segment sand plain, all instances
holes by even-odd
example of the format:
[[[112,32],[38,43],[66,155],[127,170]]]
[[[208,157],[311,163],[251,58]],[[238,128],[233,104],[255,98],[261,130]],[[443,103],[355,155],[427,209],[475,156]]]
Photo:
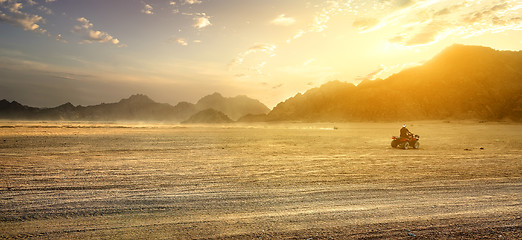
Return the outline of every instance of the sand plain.
[[[185,125],[87,122],[9,122],[0,122],[0,238],[71,239],[364,239],[392,238],[397,239],[522,239],[522,124],[477,122],[415,122],[409,124],[409,130],[421,136],[420,149],[403,150],[390,148],[391,136],[398,134],[401,123],[280,123],[245,125]]]

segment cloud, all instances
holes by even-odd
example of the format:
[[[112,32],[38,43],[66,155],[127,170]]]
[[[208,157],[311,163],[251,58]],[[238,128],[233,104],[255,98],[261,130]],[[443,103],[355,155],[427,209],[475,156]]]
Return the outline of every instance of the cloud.
[[[392,4],[397,7],[400,8],[407,7],[412,5],[417,1],[415,0],[394,0]]]
[[[495,16],[497,12],[506,10],[508,8],[508,4],[506,3],[502,3],[493,6],[484,10],[475,12],[472,14],[464,18],[464,21],[471,24],[482,21]]]
[[[309,28],[309,32],[320,32],[324,31],[327,27],[327,24],[331,17],[336,14],[343,11],[343,8],[341,4],[337,1],[327,1],[328,5],[324,8],[323,8],[321,12],[314,17],[314,19],[313,23]]]
[[[40,27],[39,22],[45,22],[44,18],[38,15],[24,12],[22,12],[23,7],[22,3],[19,3],[15,1],[10,1],[4,0],[0,2],[0,22],[4,22],[9,23],[15,26],[20,27],[27,31],[32,31],[40,33],[45,33],[48,32]]]
[[[289,43],[293,40],[297,39],[301,37],[307,33],[319,32],[323,32],[328,27],[327,23],[330,21],[331,17],[344,12],[350,11],[351,7],[350,2],[348,2],[337,0],[331,0],[325,2],[321,9],[318,13],[314,15],[312,23],[306,28],[298,30],[292,37],[285,42]]]
[[[82,23],[82,25],[78,27],[79,26],[75,26],[80,29],[82,28],[85,29],[89,29],[93,27],[93,25],[90,21],[83,17],[77,19],[78,22]]]
[[[153,8],[152,6],[148,4],[144,4],[144,8],[140,11],[143,13],[148,15],[152,15],[154,14],[153,12]]]
[[[296,21],[296,20],[290,17],[285,16],[285,14],[282,14],[280,15],[271,21],[271,24],[281,26],[288,26],[293,25]]]
[[[76,20],[82,25],[75,25],[72,32],[83,34],[83,38],[84,40],[80,42],[81,44],[88,43],[88,44],[95,43],[110,43],[119,47],[123,47],[127,45],[121,44],[119,40],[108,33],[101,31],[92,29],[93,25],[87,18],[81,17]]]
[[[409,62],[411,63],[398,64],[390,66],[388,66],[381,64],[377,69],[370,73],[366,75],[357,77],[356,79],[357,81],[370,80],[374,80],[380,78],[385,78],[393,74],[404,70],[410,68],[422,65],[422,63],[414,62]]]
[[[68,41],[62,38],[64,37],[60,34],[59,33],[56,37],[56,40],[63,43],[68,43]]]
[[[238,54],[228,65],[228,72],[234,71],[237,78],[250,78],[251,75],[256,76],[266,76],[263,72],[263,70],[268,63],[263,59],[267,57],[273,57],[276,55],[275,51],[277,46],[273,44],[263,43],[257,43],[250,47],[246,50]],[[248,56],[250,59],[246,65],[245,60]]]
[[[281,83],[273,86],[272,85],[272,89],[277,89],[282,87],[283,86],[285,85]]]
[[[381,64],[379,68],[368,74],[364,76],[360,76],[355,79],[355,80],[360,81],[367,80],[371,80],[375,79],[377,75],[381,74],[385,69],[385,66]]]
[[[442,9],[438,10],[434,13],[434,17],[437,17],[451,14],[465,7],[466,3],[467,2],[463,2],[450,6],[446,7]]]
[[[174,7],[172,11],[172,13],[176,14],[180,12],[180,8],[179,10],[178,5],[175,1],[170,1],[169,4],[170,6]]]
[[[374,18],[357,18],[352,24],[352,26],[357,28],[361,31],[365,31],[364,30],[370,29],[378,25],[380,21],[378,19]]]
[[[203,41],[196,39],[191,41],[185,38],[179,37],[172,37],[168,39],[168,42],[171,43],[178,44],[182,46],[188,46],[190,42],[193,43],[200,43]]]
[[[185,46],[189,45],[188,44],[185,39],[181,38],[177,38],[176,40],[175,38],[175,42],[179,44],[180,45]]]
[[[316,61],[316,59],[314,58],[310,58],[308,59],[304,62],[302,66],[307,66]]]
[[[387,42],[400,44],[403,42],[404,42],[405,38],[404,34],[400,34],[398,35],[397,35],[387,40],[389,41]]]
[[[242,64],[247,56],[251,54],[258,53],[264,53],[272,57],[276,55],[274,50],[278,47],[276,45],[264,43],[258,43],[253,46],[249,48],[245,51],[237,55],[237,56],[231,63],[232,66]]]
[[[428,44],[437,42],[439,40],[443,37],[443,33],[444,27],[443,25],[434,23],[427,26],[421,31],[418,32],[409,39],[404,42],[405,45],[408,46],[429,45]]]
[[[184,3],[185,4],[193,5],[194,4],[200,4],[203,2],[200,0],[185,0]]]
[[[4,13],[0,13],[0,21],[10,23],[16,26],[22,27],[25,31],[26,30],[34,31],[43,33],[47,31],[40,28],[40,27],[37,23],[43,19],[43,18],[37,15],[21,14],[16,14],[8,15]]]
[[[93,42],[97,42],[101,43],[110,42],[116,45],[119,44],[119,40],[115,38],[112,37],[112,36],[105,32],[92,30],[89,30],[87,39],[85,41],[89,42],[89,43]]]
[[[418,46],[427,45],[438,42],[442,38],[446,37],[447,33],[445,30],[449,28],[447,23],[441,22],[429,22],[431,23],[424,25],[426,26],[420,27],[414,31],[412,29],[411,34],[402,34],[394,37],[389,40],[389,42],[402,44],[402,45],[411,47]]]
[[[212,25],[210,21],[210,17],[205,14],[206,13],[201,13],[200,16],[195,17],[194,19],[195,23],[193,25],[195,28],[200,29],[207,27]]]
[[[53,11],[50,9],[44,6],[40,5],[39,7],[38,5],[38,10],[39,10],[44,13],[48,15],[53,15]]]
[[[518,0],[496,1],[498,0],[468,1],[455,2],[448,0],[443,1],[427,0],[420,0],[414,2],[410,0],[409,4],[389,1],[395,9],[385,9],[381,18],[374,18],[375,14],[372,16],[360,16],[354,21],[352,25],[359,28],[360,33],[366,33],[383,29],[387,31],[391,30],[395,32],[388,40],[391,43],[399,44],[410,47],[422,46],[436,43],[450,36],[465,38],[473,37],[487,33],[496,33],[511,30],[520,30],[522,27],[522,20],[521,16],[522,3]]]
[[[15,1],[15,2],[10,1],[8,2],[12,5],[8,6],[9,11],[13,13],[21,13],[20,10],[23,6],[22,3],[19,3]]]

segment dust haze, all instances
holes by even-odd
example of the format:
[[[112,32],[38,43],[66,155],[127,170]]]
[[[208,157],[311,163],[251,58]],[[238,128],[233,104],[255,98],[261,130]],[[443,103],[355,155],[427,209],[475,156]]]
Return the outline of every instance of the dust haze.
[[[420,135],[420,148],[407,150],[390,148],[391,136],[397,135],[402,123],[284,123],[185,125],[88,122],[31,122],[12,121],[0,123],[0,163],[2,168],[0,194],[0,238],[71,239],[75,238],[168,239],[274,239],[417,238],[423,239],[444,238],[493,238],[520,239],[522,231],[521,208],[522,186],[522,125],[511,123],[419,121],[407,124],[410,131]]]

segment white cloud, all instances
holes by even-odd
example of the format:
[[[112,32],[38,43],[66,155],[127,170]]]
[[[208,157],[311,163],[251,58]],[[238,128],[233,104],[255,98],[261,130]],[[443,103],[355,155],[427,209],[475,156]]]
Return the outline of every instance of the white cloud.
[[[277,47],[277,46],[273,44],[261,43],[257,43],[243,52],[239,53],[236,57],[236,58],[231,61],[228,66],[229,70],[229,71],[236,66],[243,64],[247,56],[252,54],[261,53],[268,55],[270,57],[272,57],[276,55],[275,51]],[[262,68],[266,65],[266,61],[265,63],[262,62],[254,66],[254,68],[257,71]]]
[[[303,67],[307,66],[316,61],[316,59],[314,58],[310,58],[306,60],[302,65]]]
[[[210,17],[205,15],[205,13],[203,13],[199,16],[194,18],[194,20],[195,22],[193,26],[198,29],[201,29],[212,25],[210,21]]]
[[[56,40],[63,43],[68,43],[68,41],[64,39],[62,35],[60,34],[59,33],[56,37]]]
[[[366,80],[374,80],[380,78],[385,78],[395,73],[400,72],[406,69],[422,65],[421,63],[415,62],[409,62],[411,63],[398,64],[390,66],[388,66],[381,64],[377,69],[370,73],[364,76],[360,76],[355,79],[359,81]]]
[[[145,4],[144,7],[145,8],[141,10],[141,12],[147,14],[147,15],[151,15],[154,14],[153,11],[153,7],[151,5],[147,4]]]
[[[121,44],[119,39],[116,38],[110,35],[109,33],[97,30],[93,30],[93,24],[87,19],[83,17],[77,19],[77,21],[81,23],[81,26],[76,25],[73,29],[73,32],[79,33],[85,35],[83,36],[84,40],[80,42],[81,44],[86,43],[110,43],[119,47],[123,47],[127,45]]]
[[[48,15],[52,15],[53,13],[54,12],[50,9],[44,6],[39,6],[38,9],[39,10],[47,14]]]
[[[180,8],[179,10],[178,5],[175,1],[171,1],[170,0],[169,5],[173,7],[172,12],[172,13],[177,14],[180,12]]]
[[[463,38],[467,38],[489,33],[496,33],[511,30],[520,30],[522,27],[522,21],[521,14],[522,4],[516,0],[511,0],[500,2],[493,0],[486,0],[479,2],[466,1],[453,4],[450,0],[445,2],[449,4],[436,5],[441,1],[428,0],[430,1],[420,1],[407,7],[391,13],[383,18],[376,24],[366,29],[361,28],[362,32],[376,31],[388,26],[403,30],[395,34],[395,36],[389,38],[389,42],[411,47],[422,46],[436,43],[450,36],[459,36]]]
[[[198,39],[193,40],[189,40],[185,38],[181,37],[172,37],[168,39],[169,44],[170,43],[173,43],[178,44],[182,46],[187,46],[191,43],[201,43],[202,41]]]
[[[191,5],[195,4],[199,4],[203,2],[200,0],[185,0],[184,3],[187,4]]]
[[[45,32],[47,31],[40,29],[40,27],[37,23],[43,19],[43,18],[37,15],[22,14],[12,15],[7,15],[3,13],[0,13],[0,21],[7,22],[13,24],[13,25],[22,27],[25,30]]]
[[[24,12],[21,11],[23,7],[22,3],[18,3],[17,1],[10,1],[4,0],[0,2],[0,22],[4,22],[9,23],[15,26],[21,27],[25,30],[37,32],[42,33],[48,32],[44,29],[42,29],[38,23],[41,22],[45,22],[44,18],[38,15]],[[8,11],[5,12],[1,11],[4,9]],[[31,1],[29,4],[31,5]]]
[[[318,32],[322,32],[328,28],[327,23],[330,21],[331,17],[336,15],[340,13],[351,11],[353,12],[351,5],[352,1],[330,0],[325,2],[320,11],[315,15],[311,24],[307,28],[299,30],[296,34],[294,34],[292,38],[289,39],[285,42],[289,43],[293,40],[297,39],[308,33]]]
[[[88,35],[88,41],[93,41],[102,43],[107,42],[112,42],[115,44],[119,43],[119,39],[115,39],[107,33],[106,32],[91,30],[89,30]]]
[[[271,21],[271,25],[272,24],[280,26],[288,26],[293,25],[296,21],[294,18],[288,17],[284,14],[282,14],[280,15]]]
[[[9,11],[13,13],[21,13],[20,10],[23,6],[22,3],[15,2],[11,2],[10,0],[11,5],[9,7]]]
[[[180,45],[185,46],[189,45],[188,44],[185,39],[181,38],[177,38],[176,40],[175,38],[175,42],[179,44]]]
[[[267,63],[268,62],[264,61],[260,63],[255,65],[251,68],[253,71],[259,75],[263,75],[263,70]]]
[[[277,46],[273,44],[262,43],[258,43],[248,49],[244,52],[240,54],[239,53],[238,63],[242,63],[245,57],[251,54],[256,53],[265,53],[272,57],[276,55],[275,52],[275,48],[276,50]]]
[[[82,24],[81,28],[88,29],[93,27],[93,25],[94,24],[90,23],[90,21],[83,17],[79,18],[76,20],[81,23],[82,23]]]

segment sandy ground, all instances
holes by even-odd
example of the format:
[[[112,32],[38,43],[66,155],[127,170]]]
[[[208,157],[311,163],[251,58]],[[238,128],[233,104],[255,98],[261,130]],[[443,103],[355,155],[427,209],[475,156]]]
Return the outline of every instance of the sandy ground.
[[[144,239],[368,239],[383,238],[406,239],[522,239],[522,124],[457,122],[424,122],[410,123],[409,130],[421,136],[420,150],[403,150],[390,148],[391,136],[398,134],[401,123],[281,124],[194,126],[158,124],[22,122],[0,122],[0,238],[83,239]]]

